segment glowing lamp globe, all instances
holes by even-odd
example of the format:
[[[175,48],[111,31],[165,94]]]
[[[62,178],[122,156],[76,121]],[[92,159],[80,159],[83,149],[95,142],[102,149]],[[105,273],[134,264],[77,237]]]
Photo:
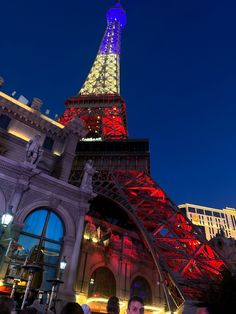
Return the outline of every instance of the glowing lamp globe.
[[[13,220],[13,218],[14,218],[12,214],[8,213],[6,213],[2,215],[1,219],[1,223],[3,227],[7,227]]]
[[[65,256],[64,257],[61,261],[60,264],[60,268],[61,270],[65,270],[66,266],[67,266],[67,262]]]

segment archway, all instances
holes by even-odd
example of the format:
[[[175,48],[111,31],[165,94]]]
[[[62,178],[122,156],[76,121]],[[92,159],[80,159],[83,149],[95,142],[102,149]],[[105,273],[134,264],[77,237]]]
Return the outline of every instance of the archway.
[[[136,276],[138,277],[135,277],[131,284],[130,293],[130,297],[134,296],[138,296],[142,298],[143,299],[145,304],[152,304],[152,295],[151,288],[149,284],[145,278],[141,276]]]
[[[112,296],[116,295],[116,281],[114,276],[110,269],[109,269],[105,267],[99,267],[93,272],[89,282],[88,297],[95,297],[93,296],[100,297],[108,298]]]

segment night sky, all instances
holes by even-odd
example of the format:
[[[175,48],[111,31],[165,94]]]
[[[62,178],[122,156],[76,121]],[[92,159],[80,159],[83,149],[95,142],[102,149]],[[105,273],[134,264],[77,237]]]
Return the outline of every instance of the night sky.
[[[235,175],[236,171],[236,149],[235,145],[236,123],[236,2],[227,0],[123,0],[122,3],[127,13],[127,24],[122,37],[121,62],[121,95],[127,103],[129,138],[148,138],[150,142],[152,176],[165,190],[175,203],[191,203],[219,208],[227,206],[236,207]],[[51,117],[64,111],[64,101],[80,89],[90,69],[100,44],[106,25],[105,11],[116,1],[108,0],[42,0],[38,1],[26,0],[4,0],[0,6],[1,18],[0,75],[4,77],[6,82],[2,90],[7,93],[16,92],[17,99],[21,94],[27,98],[40,97],[44,103],[42,110],[51,109]]]

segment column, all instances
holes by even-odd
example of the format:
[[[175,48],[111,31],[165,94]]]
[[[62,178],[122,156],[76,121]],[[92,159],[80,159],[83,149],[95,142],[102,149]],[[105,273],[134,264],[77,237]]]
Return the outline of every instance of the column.
[[[84,224],[85,216],[85,212],[84,209],[82,214],[80,215],[77,227],[76,238],[72,255],[70,259],[67,271],[67,279],[65,285],[66,290],[69,291],[73,292],[74,290],[74,284],[75,280],[77,277],[77,271],[80,255],[80,250],[81,242],[83,235]]]

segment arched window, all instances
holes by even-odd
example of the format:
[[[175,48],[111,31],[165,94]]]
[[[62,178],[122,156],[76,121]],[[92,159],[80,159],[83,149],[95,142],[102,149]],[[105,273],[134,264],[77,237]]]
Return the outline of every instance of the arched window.
[[[116,282],[115,278],[113,274],[108,268],[104,267],[100,267],[95,270],[92,275],[90,279],[89,286],[88,297],[92,297],[97,296],[102,297],[106,297],[108,298],[116,295]]]
[[[133,295],[141,297],[144,301],[144,303],[148,305],[152,304],[152,295],[150,286],[146,279],[140,276],[137,276],[132,282],[130,292],[130,297],[135,296]]]
[[[46,289],[50,287],[50,284],[45,280],[55,278],[60,260],[60,255],[62,247],[62,242],[64,234],[64,228],[61,219],[54,212],[49,209],[43,208],[39,208],[28,215],[24,222],[24,226],[20,233],[18,240],[18,249],[13,254],[14,259],[21,263],[21,264],[27,260],[27,262],[35,262],[44,268],[44,272],[35,276],[34,284],[35,288],[41,288]]]

